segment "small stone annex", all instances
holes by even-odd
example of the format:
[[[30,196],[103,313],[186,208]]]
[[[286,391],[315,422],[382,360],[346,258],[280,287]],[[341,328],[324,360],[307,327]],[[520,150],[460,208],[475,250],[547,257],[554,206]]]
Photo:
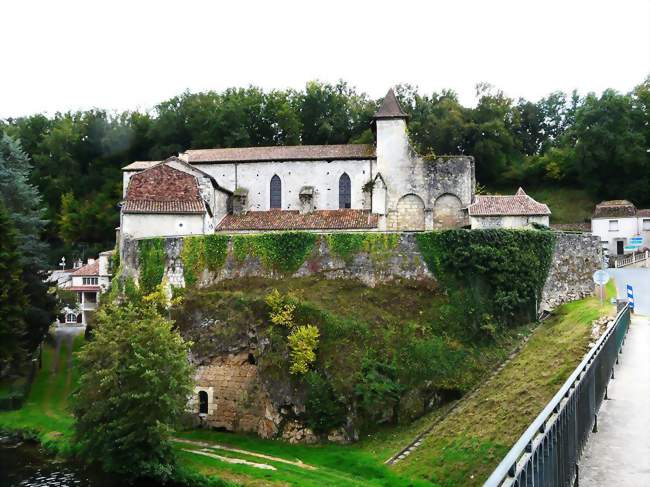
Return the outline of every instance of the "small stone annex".
[[[468,212],[472,229],[489,228],[515,228],[528,227],[535,224],[549,227],[551,211],[547,205],[538,202],[526,194],[520,186],[515,195],[477,195],[475,201],[468,208]]]
[[[123,168],[123,197],[120,227],[121,235],[126,238],[196,235],[217,232],[248,232],[282,230],[335,231],[416,231],[469,226],[467,207],[474,202],[475,178],[474,158],[465,155],[422,157],[410,147],[407,125],[408,119],[391,88],[371,121],[376,143],[370,144],[229,148],[189,150],[163,161],[136,161]]]

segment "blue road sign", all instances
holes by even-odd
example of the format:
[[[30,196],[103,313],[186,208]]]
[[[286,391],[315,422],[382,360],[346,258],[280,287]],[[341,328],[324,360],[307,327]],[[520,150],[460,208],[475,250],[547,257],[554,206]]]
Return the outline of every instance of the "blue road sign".
[[[627,291],[628,303],[631,310],[634,310],[634,298],[633,289],[632,285],[628,284],[627,285]]]
[[[643,236],[637,236],[629,238],[629,244],[634,245],[639,245],[639,246],[643,244],[644,238]]]

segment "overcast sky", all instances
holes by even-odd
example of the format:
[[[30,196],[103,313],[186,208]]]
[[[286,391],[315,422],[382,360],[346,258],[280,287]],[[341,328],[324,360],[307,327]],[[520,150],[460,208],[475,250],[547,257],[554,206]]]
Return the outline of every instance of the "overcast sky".
[[[185,90],[198,91],[254,84],[266,88],[302,88],[307,80],[345,80],[376,99],[396,83],[412,83],[427,93],[449,87],[458,92],[464,105],[475,103],[474,85],[484,80],[504,90],[509,96],[536,100],[554,90],[600,91],[608,87],[627,92],[650,74],[650,0],[565,0],[471,1],[461,0],[413,1],[305,0],[227,1],[160,0],[58,1],[4,0],[0,5],[0,117],[101,107],[111,109],[146,109]]]

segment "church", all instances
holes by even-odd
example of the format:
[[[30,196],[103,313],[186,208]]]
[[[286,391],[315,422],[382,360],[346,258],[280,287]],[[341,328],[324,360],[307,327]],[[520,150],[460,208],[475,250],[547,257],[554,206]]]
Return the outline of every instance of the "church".
[[[365,144],[225,148],[189,150],[163,161],[136,161],[123,168],[123,200],[121,204],[120,234],[126,238],[137,238],[207,234],[297,230],[312,231],[417,231],[470,226],[468,207],[475,202],[475,166],[473,157],[463,155],[445,156],[421,156],[409,144],[408,119],[391,88],[371,121],[376,143]]]

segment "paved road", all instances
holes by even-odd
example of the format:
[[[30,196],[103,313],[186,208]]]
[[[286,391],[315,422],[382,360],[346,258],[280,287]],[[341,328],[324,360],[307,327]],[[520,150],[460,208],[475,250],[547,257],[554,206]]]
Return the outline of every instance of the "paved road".
[[[618,298],[627,299],[626,288],[626,284],[631,284],[634,289],[636,312],[641,315],[650,316],[650,268],[622,268],[618,269],[608,269],[608,273],[615,279],[616,283]]]
[[[629,333],[621,357],[620,363],[615,369],[616,378],[610,382],[608,390],[609,400],[603,402],[598,419],[599,431],[590,436],[580,463],[580,486],[600,487],[650,487],[650,319],[639,314],[650,315],[650,269],[617,269],[610,270],[617,280],[618,297],[625,297],[625,286],[628,282],[634,286],[637,313],[633,318]]]

